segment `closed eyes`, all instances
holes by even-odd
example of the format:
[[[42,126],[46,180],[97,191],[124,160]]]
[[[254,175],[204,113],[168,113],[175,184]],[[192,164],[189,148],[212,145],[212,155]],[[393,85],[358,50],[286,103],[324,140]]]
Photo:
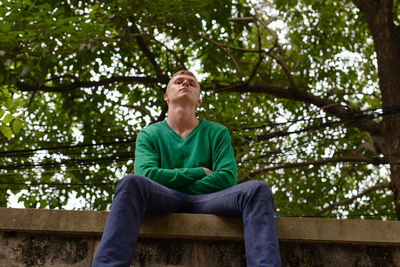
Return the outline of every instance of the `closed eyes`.
[[[183,83],[184,79],[176,79],[175,82],[176,84],[180,84]],[[195,81],[191,80],[187,81],[189,82],[189,85],[194,86],[196,85]]]

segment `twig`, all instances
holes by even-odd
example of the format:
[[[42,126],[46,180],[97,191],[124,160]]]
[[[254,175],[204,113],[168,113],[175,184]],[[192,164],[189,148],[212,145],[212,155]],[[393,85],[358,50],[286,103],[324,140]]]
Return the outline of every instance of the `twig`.
[[[165,103],[162,109],[161,113],[157,119],[156,122],[162,121],[164,120],[166,116],[166,112],[168,111],[168,107],[167,103]]]
[[[32,107],[31,106],[34,100],[35,96],[37,92],[38,91],[33,91],[30,98],[29,102],[28,107]]]
[[[260,29],[258,23],[256,23],[256,16],[255,19],[255,23],[257,30],[258,47],[259,53],[259,58],[257,63],[250,76],[246,82],[245,85],[246,87],[254,77],[258,68],[261,63],[263,59],[263,55],[261,52],[261,48],[262,46]],[[254,7],[253,8],[256,15],[257,13],[255,12],[257,12],[255,7],[253,3],[250,4]]]
[[[228,18],[228,21],[254,21],[254,17],[230,17],[232,18]]]
[[[139,111],[149,116],[152,122],[156,122],[156,120],[152,115],[150,111],[144,107],[136,105],[131,104],[129,105],[123,105],[123,106],[138,110]]]

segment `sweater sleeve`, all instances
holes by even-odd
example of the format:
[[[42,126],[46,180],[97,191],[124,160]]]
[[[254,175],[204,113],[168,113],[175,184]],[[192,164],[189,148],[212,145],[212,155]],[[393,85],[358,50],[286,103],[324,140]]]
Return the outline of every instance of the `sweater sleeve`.
[[[188,186],[188,184],[205,176],[205,172],[202,167],[188,168],[164,169],[159,167],[160,165],[160,153],[155,148],[152,137],[148,133],[141,131],[137,137],[136,141],[135,158],[134,168],[136,174],[143,175],[163,185],[173,189],[180,190]]]
[[[231,138],[227,129],[225,127],[224,130],[219,133],[214,140],[212,144],[213,145],[212,162],[212,173],[200,179],[195,181],[190,184],[190,189],[193,194],[203,194],[216,192],[225,189],[234,185],[237,183],[237,169],[236,162],[234,157],[233,150],[231,143]]]

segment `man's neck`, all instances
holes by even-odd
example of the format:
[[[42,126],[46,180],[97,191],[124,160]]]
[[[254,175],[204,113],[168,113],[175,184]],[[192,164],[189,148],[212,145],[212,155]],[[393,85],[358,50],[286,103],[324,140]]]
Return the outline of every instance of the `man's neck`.
[[[195,111],[192,107],[176,106],[170,106],[168,110],[168,115],[167,122],[170,127],[183,139],[199,124],[199,120],[195,117]]]

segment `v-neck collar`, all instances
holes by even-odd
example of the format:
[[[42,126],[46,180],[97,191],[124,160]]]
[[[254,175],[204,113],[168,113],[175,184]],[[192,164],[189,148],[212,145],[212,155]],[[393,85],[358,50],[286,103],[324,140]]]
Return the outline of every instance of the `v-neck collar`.
[[[179,140],[180,142],[184,142],[186,141],[197,132],[201,125],[203,121],[200,118],[199,121],[198,125],[194,128],[192,130],[187,136],[183,139],[171,128],[167,122],[167,120],[164,120],[164,123],[168,132],[175,138]]]

